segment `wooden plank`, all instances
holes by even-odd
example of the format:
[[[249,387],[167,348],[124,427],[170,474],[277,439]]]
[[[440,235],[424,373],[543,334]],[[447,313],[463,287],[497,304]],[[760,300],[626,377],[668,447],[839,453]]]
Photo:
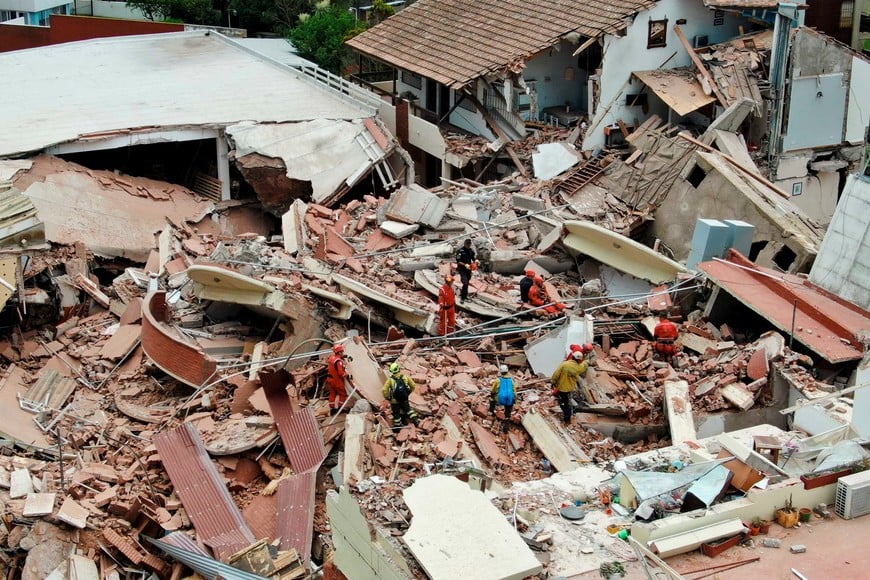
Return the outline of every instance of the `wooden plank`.
[[[589,458],[584,453],[582,457],[576,456],[550,426],[542,415],[533,409],[523,417],[523,426],[530,435],[535,443],[556,470],[563,472],[574,471],[578,466],[578,462],[588,462]]]
[[[674,30],[677,36],[687,51],[694,64],[699,71],[708,82],[713,92],[723,107],[728,107],[728,102],[721,93],[717,84],[698,56],[678,25],[674,25]]]

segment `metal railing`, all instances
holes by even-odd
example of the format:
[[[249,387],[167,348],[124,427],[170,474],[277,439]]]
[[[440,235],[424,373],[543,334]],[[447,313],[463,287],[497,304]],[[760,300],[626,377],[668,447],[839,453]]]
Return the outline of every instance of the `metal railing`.
[[[485,106],[491,112],[495,112],[507,122],[511,124],[515,130],[523,134],[525,127],[525,121],[515,112],[509,109],[505,100],[502,95],[494,91],[487,91]]]
[[[296,65],[291,67],[315,81],[347,96],[365,108],[372,108],[376,110],[380,107],[382,101],[376,94],[364,89],[348,80],[317,66]]]

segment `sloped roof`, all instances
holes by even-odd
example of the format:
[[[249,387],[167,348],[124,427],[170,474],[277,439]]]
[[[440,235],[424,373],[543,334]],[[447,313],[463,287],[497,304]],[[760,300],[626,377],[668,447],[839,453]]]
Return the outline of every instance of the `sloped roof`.
[[[778,4],[778,0],[704,0],[704,4],[706,7],[727,9],[729,8],[734,9],[775,8]]]
[[[587,37],[597,37],[604,33],[615,33],[625,28],[625,18],[654,6],[658,0],[420,0],[346,43],[355,50],[401,69],[413,72],[454,88],[459,88],[488,73],[503,69],[518,59],[524,59],[556,44],[567,34],[574,32]]]

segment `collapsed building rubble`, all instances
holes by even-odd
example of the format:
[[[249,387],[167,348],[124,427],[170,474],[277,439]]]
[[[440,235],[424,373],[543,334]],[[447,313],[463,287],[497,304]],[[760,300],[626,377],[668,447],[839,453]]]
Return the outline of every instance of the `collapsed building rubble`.
[[[627,135],[628,151],[572,152],[579,132],[547,130],[511,147],[524,171],[486,184],[464,178],[429,189],[392,180],[384,156],[399,153],[379,124],[368,118],[333,124],[228,125],[242,176],[256,184],[256,199],[216,201],[167,182],[93,169],[47,155],[0,165],[10,183],[6,214],[15,226],[2,242],[12,260],[0,261],[7,334],[0,342],[2,423],[0,568],[28,578],[91,574],[107,578],[181,578],[189,569],[206,578],[409,577],[454,578],[463,569],[486,569],[480,577],[566,576],[641,561],[649,555],[620,537],[628,534],[662,558],[743,536],[754,517],[770,518],[787,495],[802,507],[832,502],[836,478],[864,468],[866,456],[850,430],[866,434],[867,394],[839,398],[865,387],[868,313],[785,271],[805,271],[817,251],[821,230],[779,196],[775,186],[736,167],[733,149],[721,150],[651,120]],[[771,247],[756,253],[759,265],[732,249],[687,267],[689,220],[667,218],[671,205],[709,175],[732,185],[739,215],[709,214],[700,204],[686,210],[711,218],[751,220]],[[438,296],[462,242],[470,239],[481,264],[471,277],[468,298],[458,302],[456,331],[437,335]],[[576,345],[589,345],[589,367],[571,399],[574,421],[563,422],[549,377]],[[349,152],[340,176],[300,159],[309,152],[293,138],[307,128],[343,138]],[[393,362],[417,385],[408,398],[419,420],[397,428],[383,388]],[[344,348],[351,398],[336,411],[327,403],[326,358],[336,344]],[[517,386],[512,415],[490,409],[494,381],[503,365]],[[544,277],[543,288],[557,313],[522,300],[518,281],[528,271]],[[678,323],[674,357],[661,357],[655,328],[660,316]],[[384,183],[357,190],[363,172],[380,170]],[[748,114],[745,102],[735,99],[722,121]],[[455,139],[455,151],[477,150],[475,143]],[[807,437],[787,431],[789,412]],[[777,259],[785,246],[794,256],[787,264]],[[693,520],[706,513],[703,532]]]

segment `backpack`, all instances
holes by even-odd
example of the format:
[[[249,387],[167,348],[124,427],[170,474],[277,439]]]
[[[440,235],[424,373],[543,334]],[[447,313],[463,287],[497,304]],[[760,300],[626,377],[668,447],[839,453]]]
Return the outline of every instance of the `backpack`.
[[[393,398],[399,401],[407,400],[411,392],[410,388],[404,379],[404,377],[400,375],[400,376],[393,378],[393,385],[392,394]]]
[[[514,390],[513,379],[509,377],[499,377],[499,387],[497,397],[498,405],[511,406],[515,403],[515,394]]]

